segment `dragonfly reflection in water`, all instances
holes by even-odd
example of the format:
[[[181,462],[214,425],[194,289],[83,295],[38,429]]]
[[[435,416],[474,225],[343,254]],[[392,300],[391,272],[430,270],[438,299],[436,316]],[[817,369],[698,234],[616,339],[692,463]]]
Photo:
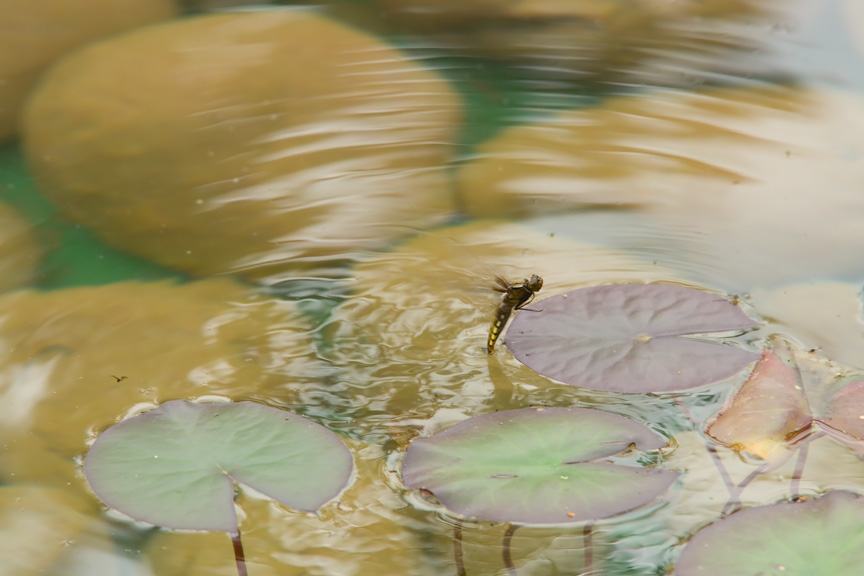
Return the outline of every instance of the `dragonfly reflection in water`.
[[[494,353],[495,345],[505,326],[513,310],[519,310],[530,304],[536,294],[542,287],[543,281],[540,276],[533,274],[530,279],[523,279],[521,283],[510,283],[499,276],[495,277],[497,285],[493,288],[499,292],[503,293],[501,300],[496,309],[489,333],[487,344],[487,351],[490,355]]]

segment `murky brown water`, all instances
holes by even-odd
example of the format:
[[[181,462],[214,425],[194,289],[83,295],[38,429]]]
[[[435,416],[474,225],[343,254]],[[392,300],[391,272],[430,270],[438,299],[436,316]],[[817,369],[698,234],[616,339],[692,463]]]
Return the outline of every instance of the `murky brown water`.
[[[74,9],[57,0],[29,14],[24,2],[0,6],[0,468],[0,574],[236,575],[229,539],[222,533],[176,533],[134,524],[102,508],[80,473],[80,463],[95,435],[121,419],[172,399],[254,400],[304,415],[340,434],[354,453],[358,474],[346,493],[315,515],[297,513],[250,494],[238,496],[250,575],[457,574],[452,523],[401,487],[398,456],[411,439],[482,413],[538,405],[595,407],[634,418],[671,440],[662,465],[685,473],[663,501],[592,527],[519,528],[507,550],[518,574],[663,574],[692,532],[717,517],[730,498],[721,468],[739,483],[755,466],[727,450],[712,461],[700,430],[747,375],[678,395],[612,394],[558,384],[517,363],[502,344],[491,358],[484,349],[496,295],[488,289],[489,269],[513,280],[538,272],[546,281],[538,299],[584,286],[615,282],[673,282],[733,293],[764,326],[738,342],[757,350],[770,334],[783,336],[852,371],[864,370],[863,263],[858,249],[864,242],[864,15],[854,0],[675,2],[369,0],[329,4],[317,10],[276,7],[208,14],[209,9],[245,3],[201,0],[186,4],[89,0]],[[800,488],[808,494],[836,488],[864,492],[864,465],[852,452],[824,438],[812,443]],[[502,543],[508,526],[468,523],[462,526],[462,564],[470,576],[508,574]],[[739,498],[744,505],[766,504],[788,496],[794,460],[752,482]]]

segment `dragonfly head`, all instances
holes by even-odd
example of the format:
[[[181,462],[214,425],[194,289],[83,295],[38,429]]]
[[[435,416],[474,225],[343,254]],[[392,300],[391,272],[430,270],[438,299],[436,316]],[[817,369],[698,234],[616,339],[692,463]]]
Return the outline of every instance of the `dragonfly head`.
[[[543,284],[543,279],[539,276],[534,273],[527,282],[527,286],[534,292],[538,291],[542,288]]]

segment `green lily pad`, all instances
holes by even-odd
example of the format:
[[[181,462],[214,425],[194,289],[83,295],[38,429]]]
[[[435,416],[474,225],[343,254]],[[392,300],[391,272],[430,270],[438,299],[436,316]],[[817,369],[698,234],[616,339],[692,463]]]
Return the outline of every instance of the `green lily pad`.
[[[625,392],[667,392],[685,390],[718,381],[734,375],[759,357],[756,353],[691,336],[709,333],[751,329],[759,325],[723,296],[680,286],[660,284],[621,284],[584,288],[542,300],[530,306],[534,313],[518,314],[507,333],[506,344],[516,358],[537,372],[564,383],[592,389]]]
[[[864,498],[848,492],[836,491],[811,502],[783,503],[744,510],[708,526],[695,535],[684,549],[676,565],[675,576],[753,575],[772,576],[859,576],[864,565]]]
[[[642,424],[621,416],[597,410],[567,407],[551,408],[529,408],[492,413],[469,419],[433,436],[414,440],[407,450],[402,467],[403,482],[410,488],[430,492],[452,513],[464,518],[525,524],[556,524],[603,518],[636,508],[650,502],[666,491],[678,476],[677,472],[659,469],[617,465],[606,459],[631,447],[641,450],[656,450],[667,443]]]
[[[234,508],[234,482],[244,484],[294,509],[313,512],[340,493],[348,483],[353,469],[353,459],[347,448],[338,437],[323,427],[300,416],[250,402],[201,404],[182,401],[171,401],[150,412],[126,420],[108,429],[96,439],[85,460],[84,473],[94,493],[107,505],[137,520],[169,528],[237,532],[237,520]]]

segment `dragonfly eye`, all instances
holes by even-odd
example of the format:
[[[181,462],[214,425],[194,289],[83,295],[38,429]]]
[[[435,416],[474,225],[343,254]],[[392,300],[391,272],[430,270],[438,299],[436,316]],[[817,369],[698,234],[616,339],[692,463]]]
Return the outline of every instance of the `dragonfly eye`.
[[[528,282],[528,287],[534,291],[534,292],[538,291],[542,288],[543,284],[543,279],[537,275],[535,273]]]

